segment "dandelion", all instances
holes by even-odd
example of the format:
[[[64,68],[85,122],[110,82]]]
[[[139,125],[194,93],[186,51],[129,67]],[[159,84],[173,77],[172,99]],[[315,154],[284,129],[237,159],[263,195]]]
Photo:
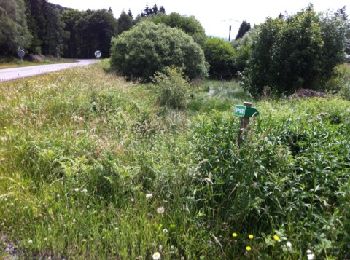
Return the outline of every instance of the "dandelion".
[[[153,197],[153,194],[151,193],[147,194],[146,193],[146,198],[149,199]]]
[[[232,235],[233,238],[237,238],[238,236],[239,235],[235,232],[233,232]]]
[[[157,208],[157,213],[160,214],[164,214],[165,210],[165,208],[164,207],[161,207]]]
[[[277,235],[273,235],[273,240],[278,241],[280,241],[280,237]]]
[[[309,249],[307,251],[307,259],[310,260],[314,260],[315,258],[315,256],[313,252]]]
[[[251,241],[254,237],[254,235],[250,234],[249,233],[248,237]]]
[[[252,249],[248,244],[246,247],[246,251],[248,252],[252,250]]]
[[[161,257],[159,252],[155,252],[152,256],[152,259],[155,260],[159,260]]]

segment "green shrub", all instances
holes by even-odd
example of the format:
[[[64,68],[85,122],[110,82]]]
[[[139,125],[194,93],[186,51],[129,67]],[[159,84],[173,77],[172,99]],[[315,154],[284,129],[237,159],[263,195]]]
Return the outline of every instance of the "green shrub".
[[[206,59],[210,66],[209,73],[210,77],[218,79],[232,79],[236,75],[237,71],[235,60],[236,55],[235,50],[232,45],[224,40],[217,38],[208,38],[204,46],[204,51]]]
[[[146,21],[139,24],[130,30],[113,39],[112,49],[111,64],[113,69],[130,79],[140,79],[143,81],[149,81],[151,76],[168,66],[174,66],[183,68],[184,74],[191,79],[206,76],[207,71],[204,54],[200,46],[194,42],[193,38],[187,35],[181,30],[169,27],[163,24],[157,25],[151,22]]]
[[[159,89],[159,101],[160,105],[165,106],[176,109],[182,109],[186,107],[187,103],[186,97],[190,86],[187,82],[183,77],[183,73],[180,69],[167,67],[164,71],[164,73],[159,72],[155,74],[154,81],[158,85]]]

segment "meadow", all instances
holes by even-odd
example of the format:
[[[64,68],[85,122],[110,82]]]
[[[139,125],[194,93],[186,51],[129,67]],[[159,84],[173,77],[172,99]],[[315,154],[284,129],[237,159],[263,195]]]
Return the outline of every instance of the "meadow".
[[[234,81],[202,81],[192,83],[186,99],[186,107],[178,110],[159,105],[158,86],[152,83],[142,84],[129,82],[104,70],[103,64],[0,84],[0,257],[16,256],[20,258],[123,259],[238,259],[345,259],[350,258],[350,102],[332,94],[324,98],[265,100],[255,101]],[[232,107],[245,101],[252,101],[261,114],[252,121],[241,146],[237,146],[239,119],[232,114]]]

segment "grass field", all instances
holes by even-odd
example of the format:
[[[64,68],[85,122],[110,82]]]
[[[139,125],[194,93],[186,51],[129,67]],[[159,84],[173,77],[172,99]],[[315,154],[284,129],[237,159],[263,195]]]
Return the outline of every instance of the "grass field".
[[[0,84],[0,238],[0,257],[6,257],[9,253],[24,258],[46,257],[80,259],[155,259],[158,252],[162,259],[236,259],[244,258],[301,259],[314,255],[316,259],[349,259],[350,227],[350,102],[337,97],[299,100],[268,100],[256,102],[261,115],[253,121],[241,147],[236,144],[239,121],[232,113],[232,107],[250,99],[236,82],[203,81],[192,85],[187,100],[187,109],[174,110],[159,105],[157,85],[127,82],[112,74],[106,74],[101,65],[86,67]],[[9,250],[11,244],[18,248],[16,252]]]

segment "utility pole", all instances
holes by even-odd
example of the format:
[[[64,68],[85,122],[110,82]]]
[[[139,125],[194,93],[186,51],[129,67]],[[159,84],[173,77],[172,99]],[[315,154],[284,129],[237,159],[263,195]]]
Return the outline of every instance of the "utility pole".
[[[228,40],[230,43],[231,30],[231,24],[229,27],[229,35]]]

